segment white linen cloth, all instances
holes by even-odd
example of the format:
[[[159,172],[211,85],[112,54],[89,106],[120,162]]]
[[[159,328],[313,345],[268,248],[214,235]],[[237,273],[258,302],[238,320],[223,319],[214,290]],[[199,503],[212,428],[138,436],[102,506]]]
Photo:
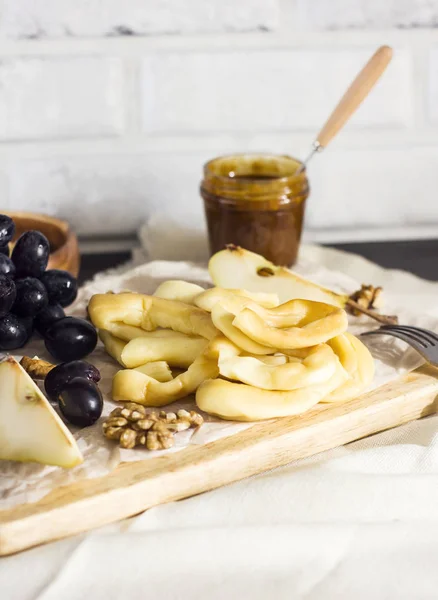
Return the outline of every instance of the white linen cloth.
[[[0,560],[0,597],[9,600],[67,600],[87,597],[95,599],[152,598],[156,600],[273,598],[340,599],[430,599],[438,597],[438,434],[438,417],[434,416],[313,457],[247,480],[192,498],[152,509],[132,519]],[[438,285],[401,272],[386,271],[358,257],[323,248],[303,247],[302,261],[316,261],[359,281],[384,284],[389,304],[438,317]]]

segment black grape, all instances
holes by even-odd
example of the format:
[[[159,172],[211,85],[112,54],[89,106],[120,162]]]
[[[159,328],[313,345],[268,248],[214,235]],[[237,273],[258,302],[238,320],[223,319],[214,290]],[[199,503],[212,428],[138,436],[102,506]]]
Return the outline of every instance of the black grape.
[[[11,241],[13,236],[15,232],[15,225],[11,217],[1,214],[0,217],[0,246],[5,246]]]
[[[5,255],[0,253],[0,274],[13,278],[15,277],[15,273],[16,271],[15,266],[10,258]]]
[[[0,318],[0,350],[11,350],[19,348],[25,345],[29,337],[29,331],[26,323],[14,314],[8,314]]]
[[[50,252],[50,246],[46,237],[40,231],[27,231],[20,236],[16,243],[11,257],[16,269],[17,277],[23,277],[30,276],[39,278],[44,272],[47,266]]]
[[[59,304],[63,307],[69,306],[76,299],[78,287],[77,281],[69,272],[61,270],[54,269],[52,270],[48,270],[42,275],[41,279],[47,290],[50,304]]]
[[[5,275],[0,275],[0,316],[3,316],[8,313],[11,309],[16,299],[17,292],[15,283],[11,278]]]
[[[73,317],[66,317],[56,321],[45,331],[45,344],[47,349],[53,357],[57,360],[65,362],[82,359],[93,351],[97,344],[97,334],[95,329],[92,324],[87,321]]]
[[[16,299],[12,311],[19,316],[24,317],[33,317],[40,311],[46,307],[48,303],[48,296],[44,285],[37,279],[33,277],[28,277],[16,280]]]
[[[60,319],[65,317],[65,313],[63,309],[58,303],[54,305],[48,305],[37,314],[35,318],[34,325],[36,330],[43,336],[44,336],[47,329],[56,321]]]
[[[44,384],[47,395],[52,401],[57,401],[62,388],[71,380],[78,377],[92,381],[97,384],[100,380],[100,372],[95,366],[85,361],[76,360],[69,362],[63,363],[53,368],[45,377]]]
[[[101,392],[94,382],[84,378],[77,377],[66,383],[59,394],[58,403],[60,411],[66,420],[72,424],[77,426],[84,427],[92,425],[98,420],[102,413],[103,403]]]

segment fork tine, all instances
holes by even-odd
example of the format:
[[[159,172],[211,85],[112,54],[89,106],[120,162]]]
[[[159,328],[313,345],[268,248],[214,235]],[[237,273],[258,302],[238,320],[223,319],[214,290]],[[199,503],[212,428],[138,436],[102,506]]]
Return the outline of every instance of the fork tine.
[[[419,331],[416,331],[415,327],[399,326],[397,325],[394,329],[394,331],[398,331],[402,333],[415,340],[425,348],[429,348],[434,345]]]
[[[416,330],[420,331],[432,341],[436,344],[438,344],[438,336],[436,332],[422,328],[418,327],[415,327]]]
[[[403,332],[397,331],[391,328],[387,329],[380,328],[369,332],[362,333],[361,336],[374,335],[390,335],[399,339],[411,346],[420,353],[424,352],[425,346],[417,342],[417,340],[412,337],[410,337]]]
[[[414,340],[419,343],[422,347],[427,348],[431,346],[431,344],[428,339],[424,337],[421,333],[417,332],[414,330],[407,327],[402,327],[397,326],[390,330],[395,331],[402,333],[407,337]]]
[[[435,332],[418,327],[414,326],[407,326],[397,325],[396,328],[400,330],[403,330],[407,332],[417,333],[420,335],[432,345],[438,345],[438,336]],[[387,328],[385,326],[381,328]]]

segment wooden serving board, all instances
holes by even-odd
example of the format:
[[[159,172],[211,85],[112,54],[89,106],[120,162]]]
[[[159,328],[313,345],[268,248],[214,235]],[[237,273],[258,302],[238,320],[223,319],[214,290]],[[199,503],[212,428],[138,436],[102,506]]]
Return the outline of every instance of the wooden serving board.
[[[126,463],[104,477],[80,482],[57,489],[36,503],[22,505],[0,512],[0,556],[15,553],[39,544],[82,532],[134,515],[156,505],[188,497],[353,441],[436,412],[438,405],[438,379],[431,369],[423,368],[347,403],[340,405],[321,405],[299,417],[290,417],[258,423],[242,432],[200,447],[193,446],[179,452],[148,460]]]

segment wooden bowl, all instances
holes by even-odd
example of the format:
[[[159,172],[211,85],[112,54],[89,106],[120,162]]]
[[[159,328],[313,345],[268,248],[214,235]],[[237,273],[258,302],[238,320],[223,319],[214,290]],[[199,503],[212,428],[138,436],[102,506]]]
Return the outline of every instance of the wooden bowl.
[[[24,232],[30,230],[38,230],[46,236],[50,243],[51,251],[47,269],[59,269],[69,271],[73,276],[77,277],[79,272],[80,264],[80,257],[77,238],[70,228],[67,222],[47,215],[25,212],[10,212],[7,211],[2,214],[7,214],[15,221],[16,231],[13,242]]]

